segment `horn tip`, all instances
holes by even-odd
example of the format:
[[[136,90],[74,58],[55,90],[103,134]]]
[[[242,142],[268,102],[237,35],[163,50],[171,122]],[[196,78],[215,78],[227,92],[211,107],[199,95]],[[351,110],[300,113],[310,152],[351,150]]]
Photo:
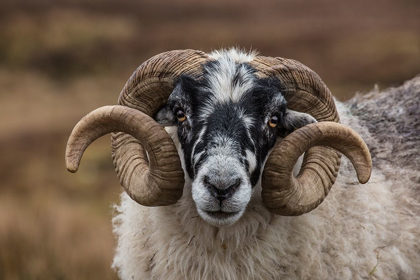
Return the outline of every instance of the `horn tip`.
[[[66,167],[69,172],[73,173],[77,172],[78,168],[78,164],[76,163],[74,163],[66,162]]]
[[[366,184],[369,180],[371,176],[371,170],[370,168],[368,169],[363,172],[360,173],[362,174],[358,174],[358,179],[361,184]]]
[[[72,173],[76,173],[77,171],[77,169],[67,168],[68,171]]]

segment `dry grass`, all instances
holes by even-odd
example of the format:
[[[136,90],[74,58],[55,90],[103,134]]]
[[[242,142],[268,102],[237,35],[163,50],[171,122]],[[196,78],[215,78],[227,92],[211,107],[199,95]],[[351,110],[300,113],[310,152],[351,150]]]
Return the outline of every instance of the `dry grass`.
[[[0,189],[0,279],[114,279],[115,275],[110,269],[113,252],[114,241],[111,231],[111,212],[110,203],[117,201],[119,190],[109,155],[109,139],[102,139],[88,151],[83,161],[84,170],[76,176],[72,176],[64,169],[63,154],[67,133],[55,133],[36,134],[32,133],[20,135],[1,143],[0,153],[6,161],[2,161],[0,166],[2,182]]]
[[[5,197],[1,198],[0,207],[0,261],[0,279],[114,279],[115,277],[109,270],[112,254],[113,239],[110,233],[110,227],[108,219],[101,216],[82,205],[76,205],[63,199],[58,200],[54,197],[32,197],[33,201],[22,201],[18,204],[13,197]]]
[[[56,83],[43,75],[31,73],[11,73],[3,71],[1,76],[0,89],[8,94],[3,95],[0,107],[0,119],[9,120],[1,122],[0,152],[1,156],[0,167],[0,279],[115,279],[115,274],[110,269],[115,241],[112,235],[110,204],[117,201],[120,190],[118,182],[114,174],[110,154],[109,137],[103,137],[86,152],[80,172],[76,175],[68,173],[64,164],[64,151],[67,139],[72,127],[84,112],[90,111],[98,100],[101,105],[114,103],[116,98],[113,91],[118,91],[118,81],[100,78],[78,79],[69,83]]]
[[[280,56],[297,59],[317,71],[338,98],[347,99],[357,90],[368,90],[377,82],[381,87],[400,83],[420,73],[420,2],[408,0],[400,1],[369,1],[357,0],[350,2],[323,0],[317,2],[272,0],[261,3],[257,1],[174,1],[160,0],[147,2],[131,0],[117,2],[113,1],[41,0],[37,1],[17,0],[0,2],[0,279],[113,279],[117,276],[110,269],[114,245],[111,229],[111,203],[117,202],[121,189],[114,174],[110,156],[109,137],[101,139],[86,151],[80,171],[76,174],[67,173],[64,164],[64,149],[70,131],[82,116],[97,107],[116,103],[119,91],[134,69],[143,61],[154,54],[170,49],[191,48],[207,51],[220,47],[237,46],[256,49],[265,55]]]

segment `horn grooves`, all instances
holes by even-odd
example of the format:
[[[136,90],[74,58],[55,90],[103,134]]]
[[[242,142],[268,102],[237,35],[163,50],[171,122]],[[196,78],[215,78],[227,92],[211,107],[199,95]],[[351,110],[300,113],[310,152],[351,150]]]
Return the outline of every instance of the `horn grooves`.
[[[206,53],[200,51],[190,50],[177,50],[163,53],[155,56],[151,58],[138,67],[127,82],[120,95],[118,102],[119,104],[140,110],[150,116],[152,116],[158,111],[160,107],[166,103],[169,96],[173,89],[174,83],[180,75],[185,74],[196,76],[201,75],[201,65],[209,60]]]
[[[318,75],[308,67],[294,60],[289,59],[258,56],[255,60],[249,63],[257,70],[257,75],[261,78],[276,77],[280,82],[282,86],[281,91],[287,101],[287,107],[293,110],[310,114],[319,122],[339,122],[339,118],[332,95],[327,87]],[[301,148],[295,145],[291,145],[290,149],[299,149],[300,155],[305,151],[305,155],[301,170],[301,176],[311,178],[312,180],[305,180],[301,188],[308,190],[314,190],[308,192],[296,189],[288,192],[271,192],[273,196],[271,201],[265,190],[268,186],[264,183],[262,185],[265,198],[264,201],[269,209],[275,214],[288,215],[299,215],[310,211],[320,204],[325,198],[334,183],[337,176],[340,165],[341,154],[333,149],[325,146],[309,147],[309,150],[301,151]],[[287,156],[279,157],[281,156],[270,157],[277,154],[278,145],[276,145],[268,159],[265,168],[270,168],[271,172],[263,172],[262,182],[273,182],[269,188],[283,184],[283,180],[290,180],[291,172],[296,161],[292,162],[288,161],[290,165],[288,169],[290,173],[287,178],[282,175],[277,174],[269,165],[287,160]],[[303,197],[308,194],[312,194],[317,197],[311,197],[311,202],[305,208],[298,211],[286,201],[293,201],[298,205],[300,199],[303,203],[310,198]],[[281,200],[281,210],[278,210],[273,206]],[[280,199],[279,195],[284,195],[283,201]],[[273,184],[276,180],[277,184]]]
[[[255,60],[249,63],[257,70],[257,75],[261,78],[274,77],[278,78],[283,87],[282,91],[288,103],[288,107],[294,110],[307,113],[313,116],[319,121],[332,121],[339,122],[339,117],[334,102],[333,98],[329,90],[318,75],[309,68],[297,61],[290,59],[258,56]]]
[[[121,176],[119,176],[120,182],[132,199],[143,205],[150,206],[170,205],[174,203],[181,197],[184,184],[184,176],[179,157],[171,138],[164,129],[150,117],[137,110],[122,106],[106,106],[97,109],[88,114],[76,125],[69,139],[66,151],[66,164],[69,170],[73,172],[77,171],[79,163],[84,151],[94,140],[110,132],[121,131],[131,135],[144,147],[149,155],[148,159],[144,151],[139,152],[129,151],[123,156],[124,160],[117,159],[118,168],[122,168]],[[131,146],[134,142],[130,141],[125,144]]]
[[[190,50],[175,50],[156,55],[145,62],[136,69],[125,85],[120,94],[118,101],[119,104],[125,106],[144,112],[148,116],[153,117],[162,106],[166,104],[167,100],[173,89],[174,84],[180,75],[186,74],[194,76],[200,76],[202,71],[201,65],[209,60],[206,53],[200,51]],[[142,143],[130,135],[121,132],[111,134],[112,157],[116,172],[121,184],[128,184],[127,180],[141,184],[142,178],[137,178],[136,174],[148,163],[148,158]],[[162,178],[166,176],[164,172],[169,172],[162,168],[162,173],[152,173],[154,178]],[[162,147],[161,153],[165,153],[166,148]],[[139,203],[145,205],[138,199],[134,199]],[[179,196],[174,195],[177,199],[171,203],[175,203]]]
[[[351,129],[335,122],[321,122],[308,125],[290,134],[282,141],[277,143],[267,162],[262,179],[263,188],[262,195],[263,202],[271,212],[281,215],[300,215],[308,212],[315,208],[324,200],[336,178],[339,169],[326,163],[319,146],[327,146],[338,150],[350,159],[356,170],[360,183],[365,183],[369,180],[372,162],[368,148],[359,135]],[[293,167],[300,155],[313,146],[317,152],[311,154],[310,158],[306,157],[305,163],[296,179],[292,174]]]

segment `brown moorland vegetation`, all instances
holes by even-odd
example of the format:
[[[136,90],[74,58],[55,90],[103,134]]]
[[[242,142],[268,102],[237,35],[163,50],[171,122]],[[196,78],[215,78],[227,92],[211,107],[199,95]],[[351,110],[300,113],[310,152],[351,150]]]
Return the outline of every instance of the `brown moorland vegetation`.
[[[239,46],[245,49],[256,49],[265,55],[294,58],[314,69],[324,80],[338,99],[347,100],[357,91],[367,91],[377,84],[382,88],[398,84],[420,73],[420,2],[413,0],[391,1],[303,1],[271,0],[263,1],[180,1],[158,0],[154,1],[68,0],[7,0],[0,3],[0,279],[116,279],[116,274],[110,269],[115,241],[112,235],[112,203],[116,203],[121,189],[114,173],[110,155],[109,137],[103,137],[88,149],[77,174],[69,174],[64,167],[64,151],[66,142],[72,128],[83,115],[98,107],[116,103],[119,92],[134,69],[142,62],[153,55],[171,49],[191,48],[208,51],[222,47]]]

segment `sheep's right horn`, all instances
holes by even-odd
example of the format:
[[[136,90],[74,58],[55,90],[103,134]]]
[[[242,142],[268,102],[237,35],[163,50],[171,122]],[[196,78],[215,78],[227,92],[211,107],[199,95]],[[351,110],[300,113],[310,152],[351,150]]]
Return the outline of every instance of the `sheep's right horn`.
[[[81,158],[85,149],[95,140],[101,136],[111,132],[124,132],[132,136],[139,141],[146,150],[148,154],[136,154],[135,150],[129,155],[125,155],[129,158],[142,156],[141,166],[128,166],[120,178],[121,184],[132,199],[141,204],[148,206],[169,205],[174,203],[181,197],[184,184],[184,176],[179,157],[171,138],[165,130],[149,116],[137,110],[122,106],[104,106],[93,111],[83,118],[74,128],[68,142],[66,152],[66,164],[69,171],[76,172]],[[120,164],[130,165],[131,159]]]
[[[159,54],[146,61],[137,68],[127,82],[121,92],[118,103],[124,106],[105,107],[93,112],[78,124],[69,140],[67,159],[69,171],[76,171],[81,156],[85,148],[96,138],[112,131],[112,156],[116,172],[121,184],[133,200],[145,206],[161,206],[175,203],[182,195],[184,180],[183,172],[175,146],[170,137],[159,124],[152,119],[154,115],[167,101],[179,76],[185,74],[191,75],[196,77],[201,75],[202,71],[201,65],[208,61],[208,55],[201,51],[189,50],[176,50]]]
[[[151,117],[153,117],[160,108],[167,103],[168,98],[172,91],[179,76],[185,74],[198,77],[202,74],[202,64],[209,60],[208,55],[204,52],[192,50],[176,50],[159,54],[142,63],[132,75],[125,85],[120,94],[118,104],[138,110]],[[112,133],[112,153],[113,161],[117,175],[122,185],[126,187],[131,187],[131,184],[138,185],[142,183],[142,178],[137,178],[139,173],[143,172],[143,166],[147,166],[147,157],[145,151],[146,146],[140,141],[125,132],[120,132],[116,133]],[[137,202],[146,206],[159,206],[174,203],[180,198],[181,191],[179,189],[172,198],[162,196],[160,199],[157,195],[155,201],[130,196]],[[155,176],[153,180],[158,183],[157,178],[169,178],[160,173]],[[162,188],[174,189],[181,185],[177,183],[173,187],[162,185]],[[160,151],[164,151],[170,147],[162,146]],[[171,151],[176,149],[172,142],[172,146]],[[177,181],[178,175],[173,179]],[[172,176],[170,171],[167,176]],[[135,125],[142,125],[142,122]],[[155,145],[156,149],[160,147]],[[153,185],[157,186],[161,183]]]

